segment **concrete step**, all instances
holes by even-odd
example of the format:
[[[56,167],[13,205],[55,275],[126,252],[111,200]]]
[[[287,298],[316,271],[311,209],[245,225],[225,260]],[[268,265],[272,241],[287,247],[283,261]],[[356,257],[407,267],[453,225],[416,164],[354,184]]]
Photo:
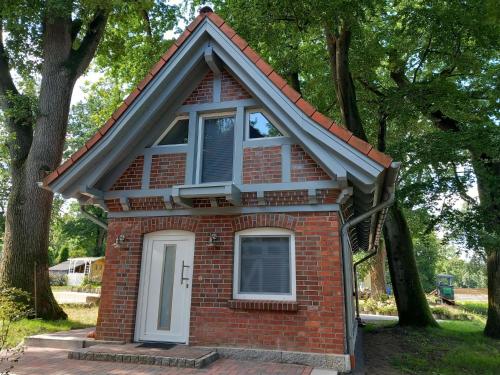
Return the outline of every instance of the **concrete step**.
[[[68,359],[83,360],[119,362],[163,366],[189,368],[202,368],[216,361],[219,357],[218,352],[181,345],[177,345],[170,349],[156,348],[141,348],[136,342],[135,344],[115,345],[98,345],[87,348],[71,350],[68,354]]]
[[[89,328],[85,329],[81,329],[59,332],[36,335],[27,337],[25,340],[25,345],[33,347],[43,347],[63,349],[74,349],[87,348],[95,345],[110,344],[121,344],[115,341],[111,342],[103,340],[96,340],[91,338],[87,338],[87,334],[94,330],[96,328]]]

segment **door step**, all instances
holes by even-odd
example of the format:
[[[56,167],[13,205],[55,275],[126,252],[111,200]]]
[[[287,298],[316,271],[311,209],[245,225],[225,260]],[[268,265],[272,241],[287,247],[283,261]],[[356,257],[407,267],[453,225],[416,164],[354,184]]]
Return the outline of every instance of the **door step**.
[[[141,364],[173,367],[194,368],[202,368],[210,364],[219,358],[218,353],[214,351],[198,348],[181,345],[177,345],[168,349],[160,347],[145,347],[140,344],[134,343],[135,344],[113,345],[97,345],[87,348],[77,349],[69,351],[68,358],[78,360],[104,361]]]
[[[87,348],[94,345],[111,344],[120,344],[120,342],[114,341],[96,340],[86,336],[96,328],[88,328],[86,329],[81,329],[43,334],[30,336],[25,339],[25,345],[32,347],[42,347],[64,349],[72,349]]]

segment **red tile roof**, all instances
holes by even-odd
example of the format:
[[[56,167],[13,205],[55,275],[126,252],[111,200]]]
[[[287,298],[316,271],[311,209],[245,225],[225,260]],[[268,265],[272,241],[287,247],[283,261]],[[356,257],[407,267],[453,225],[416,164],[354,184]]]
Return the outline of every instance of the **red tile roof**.
[[[207,18],[223,32],[259,69],[265,75],[307,116],[339,138],[346,142],[379,164],[387,168],[391,165],[392,161],[391,157],[375,149],[369,144],[355,136],[349,131],[318,111],[295,90],[264,60],[251,48],[245,40],[241,37],[216,13],[210,12],[198,15],[144,78],[109,119],[89,141],[56,169],[43,179],[43,185],[47,186],[53,182],[75,163],[102,138],[113,126],[120,117],[144,90],[149,83],[159,72],[202,21]]]

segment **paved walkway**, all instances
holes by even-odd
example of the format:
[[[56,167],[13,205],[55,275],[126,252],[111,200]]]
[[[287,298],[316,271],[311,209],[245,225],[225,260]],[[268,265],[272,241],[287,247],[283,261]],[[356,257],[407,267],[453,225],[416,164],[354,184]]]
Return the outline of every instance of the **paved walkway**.
[[[64,291],[54,291],[53,293],[56,300],[59,304],[83,304],[95,302],[99,300],[101,294],[91,293],[78,292]]]
[[[313,370],[309,367],[289,364],[269,363],[220,359],[203,369],[178,368],[110,362],[99,362],[80,360],[71,360],[67,358],[67,351],[61,349],[29,347],[20,361],[13,369],[11,375],[31,375],[35,374],[52,375],[158,375],[171,375],[175,374],[184,375],[310,375]]]

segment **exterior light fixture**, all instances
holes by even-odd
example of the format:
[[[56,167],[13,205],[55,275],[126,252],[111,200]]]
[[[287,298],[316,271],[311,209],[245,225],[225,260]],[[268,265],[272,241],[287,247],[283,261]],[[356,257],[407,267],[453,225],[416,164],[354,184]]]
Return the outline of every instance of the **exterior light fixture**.
[[[116,239],[114,245],[116,247],[120,246],[124,244],[125,240],[126,239],[124,234],[120,234]]]
[[[209,242],[208,242],[210,246],[213,246],[217,244],[220,240],[217,234],[218,233],[211,233],[209,236]]]

